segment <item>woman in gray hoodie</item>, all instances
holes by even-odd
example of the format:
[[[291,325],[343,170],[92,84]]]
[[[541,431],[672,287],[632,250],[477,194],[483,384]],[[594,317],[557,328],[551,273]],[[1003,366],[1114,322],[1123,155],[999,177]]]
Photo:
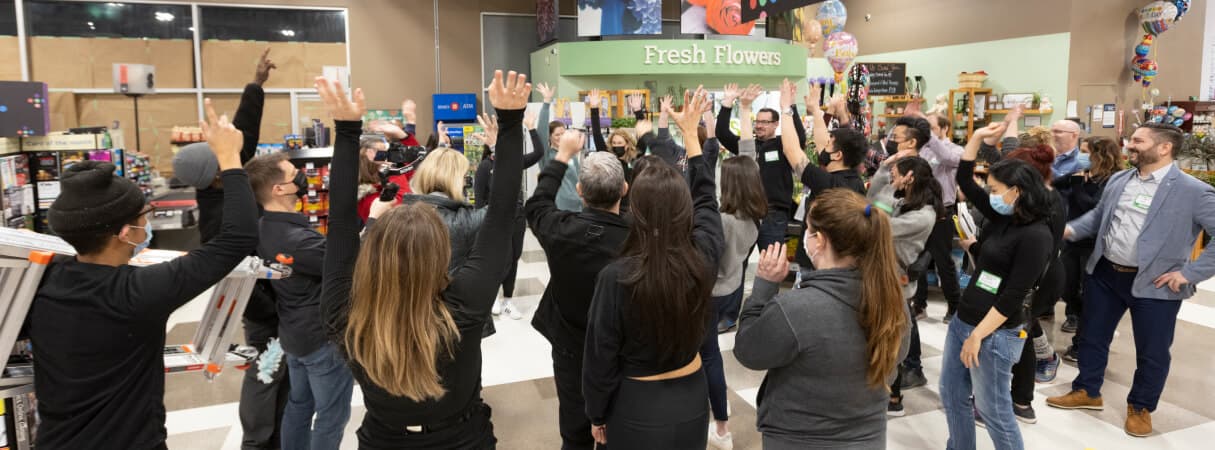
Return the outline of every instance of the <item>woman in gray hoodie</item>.
[[[901,154],[883,162],[871,182],[868,198],[872,203],[891,214],[890,223],[896,256],[899,264],[903,298],[910,299],[915,293],[918,276],[909,276],[907,270],[924,250],[926,241],[939,217],[944,217],[945,212],[941,199],[942,188],[933,175],[931,165],[920,157],[906,157]],[[896,380],[891,386],[890,402],[887,413],[892,416],[903,416],[905,412],[902,403],[903,398],[900,387],[904,371],[915,368],[902,367]],[[913,315],[910,324],[910,345],[918,354],[919,340],[918,326]]]
[[[758,426],[765,449],[869,449],[885,447],[888,388],[908,347],[908,311],[902,293],[889,216],[854,192],[838,189],[821,194],[809,211],[804,246],[817,269],[802,280],[801,288],[776,295],[788,269],[785,246],[772,245],[762,253],[752,296],[740,318],[734,353],[742,365],[755,370],[769,370],[758,394]]]

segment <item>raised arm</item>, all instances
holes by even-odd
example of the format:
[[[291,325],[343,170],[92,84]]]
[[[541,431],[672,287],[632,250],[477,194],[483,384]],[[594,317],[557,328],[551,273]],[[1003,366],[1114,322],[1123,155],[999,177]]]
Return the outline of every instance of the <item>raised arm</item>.
[[[260,128],[263,114],[265,94],[263,88],[264,83],[269,79],[270,71],[277,67],[268,57],[270,49],[268,47],[262,54],[258,64],[253,82],[245,86],[238,108],[231,123],[243,134],[243,144],[240,155],[242,164],[247,162],[256,156],[257,145],[260,138]]]
[[[404,145],[411,146],[419,146],[421,145],[417,139],[416,129],[417,131],[416,103],[411,99],[405,99],[402,104],[402,116],[404,117],[403,130],[407,136],[400,142]]]
[[[694,95],[690,92],[685,92],[684,111],[672,113],[684,137],[684,145],[687,151],[690,189],[693,201],[693,240],[705,258],[710,267],[717,267],[724,245],[723,229],[716,199],[716,186],[712,169],[704,160],[702,149],[696,134],[696,129],[700,116],[712,106],[704,89],[699,87]]]
[[[754,101],[763,90],[759,85],[753,84],[741,92],[739,99],[739,109],[740,133],[737,154],[749,156],[756,159],[756,144],[754,136],[753,120],[752,115],[752,106]]]
[[[330,174],[330,209],[321,297],[321,315],[329,338],[341,342],[346,327],[354,268],[359,250],[360,219],[357,212],[358,162],[362,156],[359,150],[359,140],[362,124],[361,119],[366,109],[363,93],[359,88],[354,91],[354,103],[347,99],[340,83],[331,83],[323,77],[317,77],[316,87],[331,117],[335,118],[335,129],[334,150]]]
[[[1004,131],[1005,125],[1001,123],[993,123],[983,128],[975,129],[974,134],[968,142],[959,163],[956,178],[958,186],[971,204],[978,208],[985,217],[992,218],[999,216],[990,205],[988,193],[974,181],[974,168],[980,145],[984,138],[993,135],[998,135]]]
[[[779,301],[772,301],[779,291],[779,283],[783,281],[788,272],[785,246],[773,243],[768,249],[762,249],[752,294],[741,314],[738,322],[739,326],[735,342],[734,355],[743,366],[753,370],[762,370],[785,366],[793,361],[802,348],[790,323],[790,319]]]
[[[738,148],[739,136],[735,135],[730,129],[729,124],[733,105],[736,99],[740,96],[741,92],[736,84],[732,83],[727,85],[723,88],[724,92],[721,102],[721,107],[718,113],[715,129],[715,133],[722,146],[732,153],[737,155],[739,152]],[[752,137],[744,134],[743,137]]]
[[[541,139],[536,129],[537,125],[537,118],[535,114],[529,114],[525,113],[524,122],[524,127],[528,130],[528,134],[530,139],[531,152],[525,155],[523,159],[523,166],[525,169],[534,166],[537,162],[541,160],[544,155],[546,150]]]
[[[588,98],[588,105],[590,109],[592,137],[596,151],[607,151],[608,147],[601,130],[600,103],[601,105],[600,91],[597,89],[592,89]]]
[[[781,93],[781,134],[782,150],[790,165],[793,169],[794,176],[800,177],[809,162],[803,148],[804,142],[804,129],[799,133],[797,128],[800,124],[796,113],[791,110],[796,97],[796,85],[787,79],[782,82]]]
[[[550,106],[555,94],[555,88],[551,87],[545,83],[541,83],[536,86],[536,90],[540,92],[543,100],[539,114],[537,125],[537,130],[541,137],[544,149],[548,149],[550,145],[556,145],[548,142],[551,130],[549,129],[550,115]]]
[[[574,130],[570,130],[562,137],[556,157],[543,168],[532,197],[526,201],[525,209],[528,225],[533,231],[537,239],[542,246],[546,246],[554,230],[560,229],[562,223],[576,218],[577,213],[560,210],[556,205],[556,197],[561,185],[569,163],[581,149],[584,144],[585,135]]]
[[[808,113],[812,119],[812,135],[816,150],[820,151],[827,148],[830,137],[824,112],[819,104],[819,100],[822,94],[822,85],[813,82],[810,86],[810,92],[805,98],[806,106]]]

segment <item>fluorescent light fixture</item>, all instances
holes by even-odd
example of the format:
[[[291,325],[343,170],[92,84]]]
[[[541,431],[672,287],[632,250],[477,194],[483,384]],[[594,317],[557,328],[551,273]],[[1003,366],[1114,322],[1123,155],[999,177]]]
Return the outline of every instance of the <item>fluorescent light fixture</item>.
[[[296,33],[292,30],[288,29],[284,29],[280,31],[281,35],[287,37],[294,37]]]
[[[175,17],[173,14],[167,12],[163,12],[157,11],[159,12],[155,12],[155,19],[162,22],[168,22],[173,21]]]

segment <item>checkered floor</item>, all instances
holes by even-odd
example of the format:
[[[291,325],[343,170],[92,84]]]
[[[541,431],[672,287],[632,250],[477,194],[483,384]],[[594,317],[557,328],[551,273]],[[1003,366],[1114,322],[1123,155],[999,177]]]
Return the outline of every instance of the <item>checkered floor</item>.
[[[1066,393],[1077,369],[1064,362],[1054,383],[1037,385],[1034,405],[1040,422],[1020,425],[1028,449],[1183,449],[1210,448],[1210,438],[1215,435],[1215,374],[1215,359],[1204,349],[1215,340],[1215,284],[1182,306],[1173,352],[1173,364],[1161,405],[1152,418],[1157,432],[1144,440],[1124,435],[1125,403],[1135,365],[1129,318],[1123,323],[1113,344],[1104,392],[1107,408],[1101,412],[1062,411],[1045,406],[1045,397]],[[519,269],[515,303],[526,313],[523,319],[496,318],[497,334],[483,341],[485,399],[494,408],[493,421],[500,449],[560,448],[556,425],[557,400],[553,385],[548,343],[529,326],[530,317],[549,278],[543,253],[529,233]],[[237,414],[240,374],[232,370],[210,384],[197,374],[169,375],[166,390],[170,449],[239,449],[241,431]],[[905,391],[907,416],[889,420],[888,447],[896,449],[943,448],[948,435],[937,386],[946,326],[939,321],[945,310],[939,294],[933,289],[927,319],[920,322],[928,387]],[[732,355],[734,333],[720,335],[730,395],[731,427],[737,449],[761,449],[759,434],[755,430],[754,402],[763,374],[743,368]],[[170,343],[187,340],[203,305],[196,301],[176,313],[170,323]],[[354,433],[365,411],[360,393],[356,388],[353,413],[342,448],[356,448]],[[1057,322],[1045,324],[1058,348],[1065,348],[1071,336],[1060,332]],[[980,429],[979,449],[993,448]],[[1064,314],[1059,304],[1057,316]]]

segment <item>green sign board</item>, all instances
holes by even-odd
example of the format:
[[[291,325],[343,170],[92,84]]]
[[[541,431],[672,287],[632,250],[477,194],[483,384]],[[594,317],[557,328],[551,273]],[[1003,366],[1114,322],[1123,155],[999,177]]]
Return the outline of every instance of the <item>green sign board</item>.
[[[560,61],[560,76],[645,75],[744,75],[801,78],[806,77],[807,53],[805,47],[784,43],[731,40],[622,40],[567,43],[557,44]]]

